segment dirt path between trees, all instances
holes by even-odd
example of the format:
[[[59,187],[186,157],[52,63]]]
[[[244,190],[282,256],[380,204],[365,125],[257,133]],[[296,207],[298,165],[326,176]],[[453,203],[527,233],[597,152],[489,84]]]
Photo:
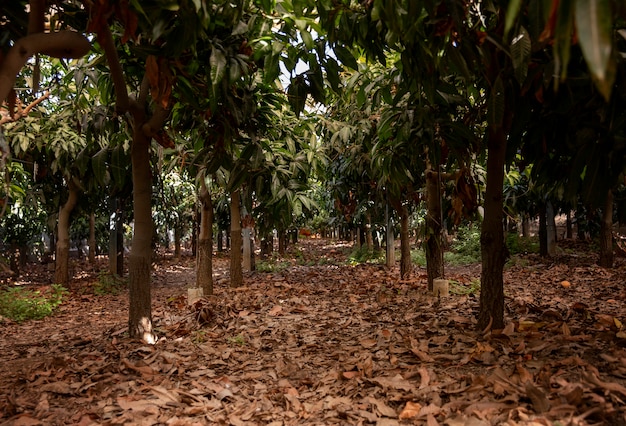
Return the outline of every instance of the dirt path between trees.
[[[426,271],[417,269],[412,280],[400,282],[397,272],[375,264],[352,266],[345,264],[346,248],[325,240],[303,240],[282,264],[285,269],[267,273],[256,272],[246,275],[244,288],[228,289],[227,258],[217,258],[215,294],[188,307],[185,290],[194,282],[193,259],[156,261],[153,277],[153,317],[159,340],[153,347],[126,338],[127,294],[96,296],[90,289],[98,276],[84,273],[68,300],[52,318],[16,324],[5,320],[0,326],[0,425],[113,425],[122,424],[153,425],[322,425],[331,424],[518,425],[571,424],[626,424],[626,334],[621,322],[626,320],[626,268],[622,260],[614,270],[605,270],[593,265],[594,256],[574,253],[548,263],[532,255],[516,259],[505,274],[507,327],[502,333],[477,333],[474,328],[478,294],[467,294],[481,267],[446,268],[448,278],[457,282],[450,297],[434,298],[426,292]]]

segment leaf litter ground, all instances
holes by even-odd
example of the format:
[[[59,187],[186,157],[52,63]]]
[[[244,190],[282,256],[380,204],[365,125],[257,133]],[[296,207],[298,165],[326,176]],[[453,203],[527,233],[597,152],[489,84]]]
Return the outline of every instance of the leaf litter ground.
[[[188,307],[185,293],[194,281],[193,259],[155,261],[153,276],[153,316],[160,340],[153,346],[129,339],[126,334],[128,294],[97,296],[90,290],[97,279],[96,273],[81,272],[70,297],[55,315],[44,320],[18,324],[5,320],[0,327],[0,425],[113,425],[124,424],[149,425],[327,425],[403,425],[550,425],[626,424],[626,330],[623,331],[626,267],[622,259],[613,271],[594,266],[594,256],[575,246],[573,253],[549,262],[531,255],[515,258],[505,273],[506,328],[500,332],[475,332],[475,315],[479,306],[477,294],[464,294],[480,275],[480,265],[447,269],[447,278],[458,283],[449,297],[435,298],[427,293],[425,271],[417,268],[411,280],[400,281],[397,272],[375,264],[348,266],[345,259],[350,248],[330,241],[307,239],[297,245],[289,267],[277,272],[247,274],[244,288],[228,289],[228,258],[218,257],[215,262],[215,294]],[[45,279],[28,285],[43,286]]]

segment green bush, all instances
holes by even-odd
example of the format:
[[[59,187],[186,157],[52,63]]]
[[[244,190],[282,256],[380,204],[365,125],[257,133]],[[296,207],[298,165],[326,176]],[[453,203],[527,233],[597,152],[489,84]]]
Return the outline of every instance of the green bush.
[[[262,261],[257,261],[255,265],[256,271],[264,273],[279,272],[284,270],[290,267],[291,263],[287,261],[269,260],[264,260]]]
[[[353,265],[357,264],[366,263],[381,263],[385,261],[385,252],[381,250],[369,250],[366,246],[362,246],[353,250],[348,257],[348,263]]]
[[[118,275],[107,272],[99,273],[98,281],[94,282],[93,289],[94,294],[100,296],[109,294],[114,295],[118,294],[127,287],[127,281]]]
[[[452,242],[451,247],[452,251],[458,254],[471,257],[480,260],[481,252],[480,236],[481,232],[480,226],[473,224],[464,226],[460,226],[455,237]]]
[[[539,253],[539,242],[538,237],[522,237],[515,233],[507,233],[506,238],[506,244],[510,254],[512,255],[517,254]]]
[[[60,305],[67,292],[63,286],[55,284],[49,290],[43,293],[37,290],[30,290],[23,287],[14,287],[0,292],[0,315],[11,319],[17,322],[34,319],[41,319],[52,314],[55,309]]]

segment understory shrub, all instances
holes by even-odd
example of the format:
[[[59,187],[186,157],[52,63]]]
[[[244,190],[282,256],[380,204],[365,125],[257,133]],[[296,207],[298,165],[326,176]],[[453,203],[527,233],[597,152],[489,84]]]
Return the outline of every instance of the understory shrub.
[[[108,272],[104,272],[99,274],[98,281],[94,282],[93,289],[94,294],[100,296],[109,294],[114,295],[118,294],[127,287],[127,280],[123,278],[116,274],[112,274]]]
[[[35,319],[41,319],[52,314],[54,311],[62,302],[68,291],[62,286],[54,283],[49,290],[42,292],[38,290],[32,290],[22,287],[14,287],[0,292],[0,316],[6,317],[18,322]]]

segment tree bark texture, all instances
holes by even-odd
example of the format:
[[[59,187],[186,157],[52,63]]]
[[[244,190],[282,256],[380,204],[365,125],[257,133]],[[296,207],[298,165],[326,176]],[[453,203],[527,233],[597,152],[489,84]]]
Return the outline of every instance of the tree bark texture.
[[[394,203],[395,210],[399,213],[400,218],[400,223],[401,227],[400,236],[401,253],[400,264],[400,275],[401,279],[405,280],[410,278],[412,272],[412,268],[410,248],[409,223],[409,212],[407,206],[400,201]]]
[[[213,209],[211,196],[202,178],[200,191],[198,197],[201,205],[200,222],[200,226],[198,238],[196,260],[197,264],[196,279],[196,288],[202,288],[204,296],[213,294],[212,259],[213,241]]]
[[[96,247],[95,221],[95,212],[90,212],[89,231],[89,252],[88,256],[89,264],[93,266],[95,265]]]
[[[484,205],[485,215],[481,231],[481,249],[482,265],[480,303],[477,326],[480,331],[490,327],[494,329],[504,329],[504,308],[503,269],[506,258],[503,225],[503,189],[504,169],[506,150],[506,134],[500,126],[489,126],[488,131],[488,140],[487,177]]]
[[[181,224],[177,224],[174,230],[174,254],[175,258],[179,259],[181,255],[181,248],[182,230],[182,226]]]
[[[243,283],[242,256],[242,234],[240,208],[240,194],[238,190],[232,192],[231,197],[230,211],[231,215],[231,241],[230,264],[230,287],[240,287]]]
[[[554,208],[551,202],[547,200],[546,205],[546,238],[547,250],[548,256],[554,257],[556,254],[556,238],[557,240],[556,230],[555,215]]]
[[[151,306],[151,278],[150,274],[152,249],[151,247],[153,228],[151,209],[152,179],[150,165],[150,138],[143,133],[140,124],[140,114],[134,114],[136,122],[133,131],[133,139],[131,153],[133,188],[134,230],[129,261],[129,333],[131,337],[140,338],[147,342],[155,342],[155,337],[152,329]]]
[[[69,237],[70,219],[70,215],[77,203],[79,192],[79,187],[70,177],[68,180],[68,189],[69,193],[68,198],[64,204],[60,207],[57,228],[58,238],[57,236],[55,263],[55,283],[67,286],[69,283],[69,257],[70,241]]]
[[[441,220],[442,216],[441,205],[441,197],[439,181],[440,175],[431,169],[426,171],[427,207],[427,214],[425,222],[425,254],[427,266],[428,282],[428,287],[429,291],[433,291],[433,280],[444,276],[442,236],[442,225]]]
[[[540,202],[539,207],[539,248],[540,256],[544,257],[548,257],[548,244],[547,221],[547,211],[545,202]]]
[[[389,211],[389,204],[387,204],[385,211],[386,233],[386,263],[387,267],[392,268],[395,266],[395,245],[394,238],[393,221]]]
[[[607,268],[613,268],[614,264],[613,235],[612,237],[613,215],[613,192],[609,188],[606,198],[601,223],[599,247],[600,245],[600,256],[598,264],[602,267]]]
[[[287,236],[286,231],[282,230],[278,230],[278,252],[280,256],[284,256],[287,246]]]

